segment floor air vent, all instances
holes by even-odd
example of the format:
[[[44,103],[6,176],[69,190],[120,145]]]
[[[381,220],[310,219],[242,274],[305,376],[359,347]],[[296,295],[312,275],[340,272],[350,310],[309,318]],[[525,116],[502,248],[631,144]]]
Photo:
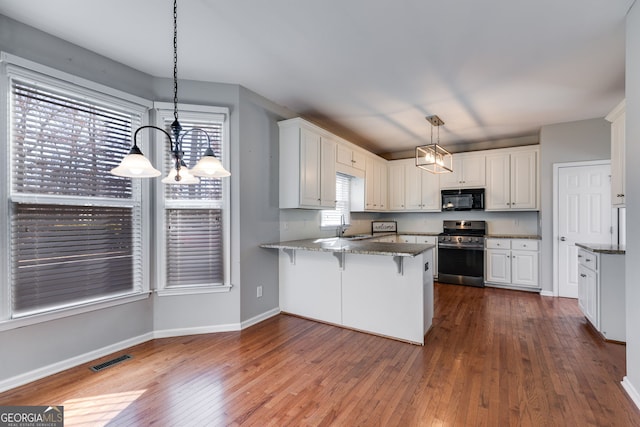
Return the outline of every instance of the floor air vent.
[[[132,356],[126,354],[107,361],[97,365],[91,367],[90,369],[95,372],[98,372],[111,366],[115,365],[124,361],[132,358]]]

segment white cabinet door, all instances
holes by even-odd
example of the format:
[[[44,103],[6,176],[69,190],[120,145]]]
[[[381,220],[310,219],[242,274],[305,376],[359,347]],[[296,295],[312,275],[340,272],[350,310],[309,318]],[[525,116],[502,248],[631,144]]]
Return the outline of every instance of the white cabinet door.
[[[485,210],[509,210],[511,206],[511,190],[510,186],[511,166],[510,155],[507,153],[503,153],[486,156],[486,185],[485,198],[486,202],[485,206]]]
[[[510,185],[511,189],[510,194],[510,206],[512,210],[533,210],[537,209],[538,191],[538,182],[537,163],[538,150],[520,151],[511,154],[510,171]]]
[[[530,251],[514,251],[511,252],[511,283],[519,286],[538,287],[538,252]]]
[[[414,163],[405,162],[405,208],[408,210],[420,210],[422,206],[422,169],[411,165]]]
[[[321,195],[320,191],[321,183],[321,136],[309,130],[302,128],[300,136],[300,205],[307,206],[321,206]],[[335,194],[333,198],[335,201]]]
[[[379,191],[380,210],[388,210],[388,172],[387,165],[386,161],[376,161],[377,175],[377,183]]]
[[[389,209],[394,211],[405,210],[405,167],[403,163],[391,162],[388,167],[389,181],[388,195],[389,199]]]
[[[325,138],[321,138],[320,153],[321,151],[320,174],[320,205],[322,206],[335,208],[336,202],[336,166],[335,161],[337,144],[332,140]]]
[[[485,155],[469,155],[464,157],[462,161],[463,181],[462,183],[464,187],[484,187],[486,183],[485,168]]]
[[[486,251],[486,281],[489,282],[503,284],[511,284],[511,273],[510,250],[491,249]]]
[[[454,154],[453,156],[452,163],[453,171],[450,173],[445,173],[441,174],[440,181],[440,185],[441,189],[453,188],[453,189],[462,187],[463,176],[462,165],[462,159]]]
[[[363,153],[353,149],[347,146],[340,144],[337,149],[336,158],[336,162],[337,162],[346,166],[355,168],[363,171],[366,170],[366,155]]]
[[[611,181],[612,203],[614,207],[625,207],[625,123],[626,119],[625,106],[625,99],[605,118],[611,122]]]
[[[377,205],[376,196],[376,181],[375,177],[376,173],[375,168],[375,162],[373,158],[367,158],[365,162],[366,166],[365,171],[365,210],[375,210]]]
[[[434,174],[420,169],[421,175],[421,211],[440,212],[441,207],[440,178],[441,174]]]
[[[579,296],[582,295],[582,303],[579,304],[585,316],[592,323],[596,329],[600,329],[597,306],[597,277],[595,272],[581,265],[578,268],[578,276]]]
[[[440,187],[444,189],[449,188],[484,188],[486,183],[485,170],[485,154],[453,154],[453,172],[449,173],[441,174],[440,181]]]

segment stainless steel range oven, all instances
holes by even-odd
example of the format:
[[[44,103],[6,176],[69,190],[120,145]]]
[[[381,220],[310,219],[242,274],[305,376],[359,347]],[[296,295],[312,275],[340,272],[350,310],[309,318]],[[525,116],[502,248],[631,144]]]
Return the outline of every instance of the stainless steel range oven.
[[[438,236],[438,282],[480,287],[484,287],[484,236],[486,232],[486,221],[452,221],[446,220],[443,224],[444,231]]]

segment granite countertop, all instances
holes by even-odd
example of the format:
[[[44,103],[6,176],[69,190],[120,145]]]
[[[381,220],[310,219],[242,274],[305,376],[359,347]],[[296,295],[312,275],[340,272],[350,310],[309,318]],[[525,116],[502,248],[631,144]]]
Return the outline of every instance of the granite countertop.
[[[522,239],[537,240],[541,240],[541,236],[539,235],[522,235],[494,234],[488,234],[484,236],[486,237],[484,238],[504,239]]]
[[[355,239],[334,237],[334,238],[307,239],[261,244],[260,248],[268,248],[311,251],[330,252],[341,252],[355,254],[414,257],[424,252],[429,249],[435,248],[435,245],[429,244],[396,243],[382,242],[373,242],[369,241],[365,238],[359,240]]]
[[[576,243],[575,245],[579,247],[595,253],[607,254],[618,255],[625,255],[625,245],[600,244]]]

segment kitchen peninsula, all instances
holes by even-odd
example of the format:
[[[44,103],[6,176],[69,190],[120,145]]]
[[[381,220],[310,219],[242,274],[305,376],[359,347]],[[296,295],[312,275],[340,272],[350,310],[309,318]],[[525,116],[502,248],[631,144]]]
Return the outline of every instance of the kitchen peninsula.
[[[434,308],[432,251],[435,245],[380,242],[375,239],[353,239],[337,238],[307,239],[264,244],[260,247],[279,249],[279,278],[280,308],[283,312],[422,345],[425,334],[431,326]]]

